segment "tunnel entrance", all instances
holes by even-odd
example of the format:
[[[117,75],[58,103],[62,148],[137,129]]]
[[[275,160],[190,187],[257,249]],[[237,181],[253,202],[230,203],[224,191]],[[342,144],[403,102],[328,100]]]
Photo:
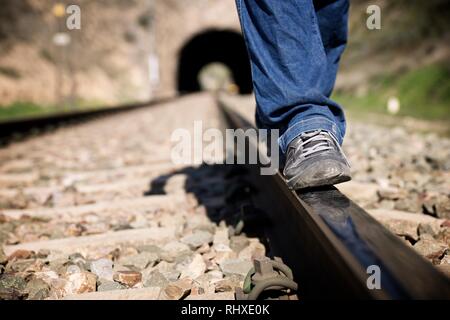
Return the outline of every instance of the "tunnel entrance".
[[[179,60],[177,76],[179,93],[189,93],[202,90],[200,75],[205,74],[210,77],[215,74],[230,74],[233,83],[228,83],[228,81],[223,81],[225,84],[234,86],[235,90],[242,94],[251,93],[252,87],[251,70],[247,52],[243,38],[239,33],[233,31],[213,30],[209,30],[193,37],[184,45],[179,54]],[[225,67],[229,71],[218,72],[215,70],[220,70],[218,66]]]

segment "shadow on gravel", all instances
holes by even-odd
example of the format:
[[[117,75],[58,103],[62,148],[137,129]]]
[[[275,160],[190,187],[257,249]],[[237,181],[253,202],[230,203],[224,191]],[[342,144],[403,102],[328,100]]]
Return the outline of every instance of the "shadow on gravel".
[[[152,180],[149,190],[144,193],[145,196],[156,195],[162,195],[175,192],[181,188],[187,193],[194,195],[200,205],[205,207],[207,215],[212,222],[219,223],[224,220],[234,234],[239,234],[242,232],[251,237],[258,237],[263,243],[265,242],[264,227],[266,220],[264,215],[253,207],[251,197],[254,188],[249,184],[245,177],[246,171],[243,167],[218,164],[211,165],[203,164],[197,167],[187,167],[169,174],[162,175]]]

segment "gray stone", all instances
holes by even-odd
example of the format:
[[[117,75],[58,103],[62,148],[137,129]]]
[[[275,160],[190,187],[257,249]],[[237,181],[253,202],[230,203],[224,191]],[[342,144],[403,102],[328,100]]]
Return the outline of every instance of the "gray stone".
[[[417,231],[417,224],[418,223],[409,221],[401,220],[396,220],[392,219],[388,220],[387,219],[383,221],[382,220],[382,224],[389,230],[393,233],[399,236],[403,236],[412,239],[416,241],[419,239]]]
[[[179,278],[181,274],[181,272],[177,270],[169,270],[171,271],[166,271],[160,272],[168,279],[166,280],[173,281],[177,281]]]
[[[435,242],[435,241],[434,237],[430,234],[426,233],[423,233],[422,235],[421,233],[420,240],[424,240],[428,241]]]
[[[37,254],[37,258],[43,259],[47,258],[50,254],[50,251],[45,249],[40,249],[42,250],[39,250]]]
[[[49,255],[47,259],[49,259],[52,270],[58,271],[63,266],[70,262],[73,264],[77,265],[83,270],[88,270],[88,264],[85,258],[80,253],[77,253],[67,256],[64,254],[59,254]],[[55,258],[52,257],[54,256]]]
[[[92,273],[96,274],[99,278],[108,280],[112,281],[113,279],[113,263],[112,261],[108,259],[103,258],[91,262],[90,265],[90,269]]]
[[[450,219],[450,199],[449,201],[448,198],[446,203],[440,203],[436,205],[436,214],[438,218]]]
[[[188,245],[185,244],[177,241],[173,241],[168,243],[162,247],[162,251],[160,254],[161,259],[166,261],[169,262],[174,262],[176,258],[180,256],[180,255],[189,254],[192,252]]]
[[[82,269],[77,265],[72,265],[74,264],[67,266],[66,270],[66,274],[73,274],[82,272]]]
[[[26,287],[26,281],[21,277],[13,275],[5,274],[4,274],[0,276],[0,288],[5,289],[12,289],[22,293],[23,291]]]
[[[125,289],[126,287],[117,282],[113,281],[112,281],[102,280],[104,281],[100,281],[100,283],[97,288],[97,291],[109,291],[116,290]]]
[[[188,245],[193,249],[195,249],[206,243],[207,244],[211,243],[213,241],[213,237],[211,233],[207,231],[197,230],[192,233],[192,234],[184,236],[180,241]]]
[[[247,260],[237,259],[230,259],[228,260],[224,260],[220,265],[222,272],[226,275],[238,274],[239,275],[246,276],[249,271],[253,266],[252,262]]]
[[[414,213],[421,212],[422,210],[422,206],[420,202],[417,197],[406,197],[408,198],[400,199],[395,202],[394,209],[402,211],[405,211]]]
[[[55,271],[49,270],[51,271],[47,271],[37,272],[35,275],[35,277],[44,281],[51,286],[53,285],[51,284],[61,278],[59,276]]]
[[[86,260],[82,254],[78,253],[73,253],[75,254],[72,254],[68,256],[68,260],[73,261],[71,262],[76,263],[81,262],[86,263]]]
[[[235,251],[234,252],[231,248],[224,245],[219,245],[214,249],[216,250],[214,258],[212,261],[216,264],[220,264],[227,260],[234,259],[238,257]]]
[[[378,196],[382,199],[395,200],[404,198],[407,194],[406,191],[398,188],[390,187],[383,187],[378,190]]]
[[[12,259],[14,260],[9,260],[8,264],[6,266],[6,272],[13,273],[23,272],[33,265],[33,264],[35,261],[34,259],[18,260]]]
[[[161,292],[159,299],[162,300],[179,300],[185,297],[190,293],[192,284],[192,279],[186,278],[185,279],[181,279],[166,286]]]
[[[394,209],[395,205],[396,202],[393,200],[388,200],[384,199],[378,203],[376,207],[379,208],[383,209],[392,210]]]
[[[227,279],[222,279],[224,280],[220,280],[214,283],[216,293],[217,292],[229,292],[234,291],[236,286],[235,285],[231,280]]]
[[[195,279],[205,273],[206,269],[206,265],[201,255],[196,253],[192,260],[187,267],[182,270],[181,272],[180,279],[187,278]]]
[[[432,235],[433,237],[435,234],[435,232],[430,224],[424,223],[420,223],[418,226],[417,231],[419,235],[428,234]]]
[[[159,271],[162,272],[175,270],[174,269],[175,264],[171,262],[164,261],[160,261],[154,268]]]
[[[27,285],[25,289],[25,293],[27,294],[27,299],[32,300],[42,300],[48,297],[50,293],[50,288],[48,284],[44,281],[41,279],[35,278],[33,279],[27,283]]]
[[[160,272],[158,270],[154,270],[150,275],[148,279],[144,281],[144,287],[165,287],[167,286],[169,282],[167,278]]]
[[[258,241],[252,241],[247,247],[240,251],[239,255],[238,256],[239,258],[245,260],[249,260],[251,261],[258,258],[263,258],[265,255],[265,248],[263,244],[262,244]]]
[[[0,275],[0,300],[15,300],[22,299],[25,293],[24,289],[26,285],[25,280],[20,277],[12,275],[2,274],[4,275]]]
[[[211,278],[209,279],[215,280],[219,280],[223,278],[223,273],[221,271],[217,270],[213,270],[208,272],[204,275],[206,275]]]
[[[434,260],[439,258],[444,255],[447,249],[447,246],[443,243],[439,241],[434,240],[430,235],[426,234],[423,235],[426,236],[430,236],[425,238],[421,238],[418,242],[415,243],[413,247],[423,256],[431,260]]]
[[[63,258],[57,258],[59,259],[51,260],[50,259],[49,266],[51,270],[53,270],[58,273],[63,273],[65,270],[65,265],[69,263],[69,262],[67,259]]]
[[[207,273],[205,273],[195,279],[195,282],[203,286],[207,285],[205,284],[210,284],[216,281],[222,280],[223,276],[222,274],[220,276],[217,274],[213,274],[210,272]],[[217,272],[219,272],[221,273],[220,271]]]
[[[50,292],[49,299],[60,299],[65,296],[68,292],[66,286],[68,285],[68,281],[64,279],[60,278],[57,279],[53,280],[52,280],[50,284],[49,283],[51,289]],[[46,281],[45,279],[42,280]]]
[[[140,254],[134,255],[121,257],[118,262],[123,265],[127,267],[136,268],[140,270],[147,268],[150,264],[154,264],[159,258],[157,254],[156,253],[146,252],[141,252]]]
[[[204,230],[209,232],[212,233],[214,232],[215,225],[208,219],[206,215],[201,214],[197,214],[195,215],[191,215],[187,220],[186,218],[187,227],[188,229],[193,230]],[[207,207],[207,204],[202,204],[206,207]]]
[[[232,236],[230,240],[230,247],[234,252],[238,253],[243,249],[248,246],[249,242],[248,238],[247,238],[244,236]]]
[[[220,227],[221,228],[217,228],[213,239],[213,245],[215,246],[219,244],[230,246],[229,232],[228,228]]]
[[[189,254],[187,255],[178,256],[175,262],[175,270],[177,270],[181,272],[185,270],[193,260],[193,256]]]
[[[143,246],[138,246],[137,249],[140,252],[145,252],[154,253],[158,255],[162,252],[161,248],[155,245],[141,245]]]

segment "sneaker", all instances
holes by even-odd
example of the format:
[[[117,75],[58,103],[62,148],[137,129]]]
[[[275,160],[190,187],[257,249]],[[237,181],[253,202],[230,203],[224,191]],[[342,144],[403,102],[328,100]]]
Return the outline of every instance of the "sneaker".
[[[289,188],[294,189],[332,185],[351,180],[350,169],[349,163],[345,157],[339,144],[332,134],[326,131],[319,130],[303,133],[289,144],[286,154],[286,163],[283,172],[288,184]]]

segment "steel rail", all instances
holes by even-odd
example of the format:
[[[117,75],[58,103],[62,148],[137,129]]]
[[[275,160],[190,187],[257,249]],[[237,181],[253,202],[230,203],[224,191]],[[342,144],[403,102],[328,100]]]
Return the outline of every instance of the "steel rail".
[[[285,263],[293,269],[295,278],[299,285],[300,298],[321,299],[450,299],[450,282],[448,278],[374,219],[364,210],[333,187],[329,187],[295,192],[289,189],[282,175],[260,175],[261,165],[246,165],[249,178],[254,190],[253,199],[255,204],[269,222],[265,229],[273,255],[282,257]],[[254,126],[230,108],[222,100],[217,100],[229,129],[254,129]],[[375,272],[371,268],[378,268],[381,278],[381,288],[371,288],[371,276]],[[255,151],[259,143],[250,137],[246,147]]]

